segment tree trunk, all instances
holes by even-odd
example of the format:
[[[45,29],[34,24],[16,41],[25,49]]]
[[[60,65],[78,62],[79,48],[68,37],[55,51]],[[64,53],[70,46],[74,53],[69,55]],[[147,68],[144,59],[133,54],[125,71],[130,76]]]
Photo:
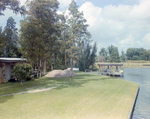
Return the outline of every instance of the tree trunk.
[[[41,65],[41,59],[40,61],[40,79],[41,77],[42,72]]]
[[[70,81],[72,81],[72,77],[73,69],[73,58],[71,56],[70,63],[71,67],[70,74]],[[71,50],[71,54],[72,56],[72,52]]]
[[[37,80],[39,78],[38,69],[37,70]]]
[[[66,54],[66,47],[65,50],[65,67],[67,65],[66,62],[67,59]]]
[[[66,56],[66,48],[65,35],[65,30],[64,33],[64,43],[65,55],[65,67],[66,65],[66,59],[67,61]]]
[[[21,86],[23,86],[22,79],[21,81]]]
[[[44,74],[46,74],[46,58],[44,61]]]
[[[53,64],[51,64],[51,71],[53,71]]]
[[[38,65],[37,72],[37,78],[39,78],[39,67]]]
[[[6,50],[6,45],[4,48],[4,54],[5,58],[7,55],[6,51],[7,52]]]

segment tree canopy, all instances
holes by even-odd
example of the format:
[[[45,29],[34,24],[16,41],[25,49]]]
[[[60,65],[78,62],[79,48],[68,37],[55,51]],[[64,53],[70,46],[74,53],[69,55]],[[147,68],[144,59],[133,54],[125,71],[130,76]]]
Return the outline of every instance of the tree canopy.
[[[108,46],[109,60],[109,62],[120,62],[119,51],[118,53],[118,48],[113,45],[109,45],[111,46]]]
[[[19,40],[18,35],[18,31],[17,33],[18,29],[16,27],[16,23],[14,19],[11,17],[9,17],[7,21],[6,25],[3,30],[1,26],[0,31],[0,35],[1,43],[0,41],[1,53],[0,52],[1,56],[10,57],[21,57],[21,54],[19,50],[18,49],[18,38]]]
[[[58,6],[59,4],[57,0],[33,0],[35,1],[30,1],[27,5],[29,9],[29,10],[25,19],[21,21],[21,30],[20,28],[21,35],[20,33],[21,38],[20,45],[21,43],[22,50],[25,56],[33,63],[38,67],[39,67],[40,73],[40,78],[41,76],[41,62],[46,59],[45,58],[50,56],[52,52],[53,52],[58,49],[57,46],[57,40],[59,35],[57,23],[57,12]]]
[[[26,6],[21,6],[20,8],[20,1],[18,0],[0,0],[0,16],[5,14],[1,12],[5,11],[7,9],[11,10],[16,14],[21,13],[19,14],[24,15],[26,10],[25,7]]]
[[[150,50],[147,50],[143,48],[128,48],[126,52],[127,58],[129,60],[150,60]]]
[[[83,12],[81,12],[78,10],[78,6],[74,0],[72,0],[71,4],[70,4],[68,9],[69,11],[69,17],[67,21],[69,27],[68,28],[69,40],[66,42],[71,46],[67,49],[68,55],[69,53],[71,67],[71,71],[72,73],[73,66],[73,59],[76,59],[77,63],[80,58],[79,52],[80,48],[79,47],[82,41],[85,41],[89,39],[90,35],[90,34],[87,30],[88,25],[85,23],[87,22],[85,18],[84,20]],[[70,82],[72,79],[72,74],[70,76]]]
[[[121,56],[120,57],[122,62],[125,62],[126,60],[126,56],[123,50],[122,49]]]

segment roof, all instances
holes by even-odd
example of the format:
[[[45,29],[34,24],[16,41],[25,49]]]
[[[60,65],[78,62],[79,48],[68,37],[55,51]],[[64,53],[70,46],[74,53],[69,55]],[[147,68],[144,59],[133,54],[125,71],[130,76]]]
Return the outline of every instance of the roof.
[[[102,66],[123,66],[123,64],[121,63],[97,63],[97,65]]]
[[[150,64],[145,64],[147,65],[142,65],[145,66],[150,66]]]
[[[0,58],[0,62],[19,62],[26,61],[26,59],[24,58]]]

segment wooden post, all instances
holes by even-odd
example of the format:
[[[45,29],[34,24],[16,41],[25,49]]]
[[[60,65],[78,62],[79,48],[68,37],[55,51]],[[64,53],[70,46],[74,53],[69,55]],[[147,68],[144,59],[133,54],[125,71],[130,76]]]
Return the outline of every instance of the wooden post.
[[[2,83],[2,70],[0,66],[0,83]]]
[[[5,82],[7,82],[6,79],[6,70],[5,72],[6,68],[5,63],[3,63],[2,72],[2,78],[1,82],[7,83]]]
[[[116,70],[118,70],[118,66],[116,66]]]
[[[109,65],[108,68],[109,70]]]

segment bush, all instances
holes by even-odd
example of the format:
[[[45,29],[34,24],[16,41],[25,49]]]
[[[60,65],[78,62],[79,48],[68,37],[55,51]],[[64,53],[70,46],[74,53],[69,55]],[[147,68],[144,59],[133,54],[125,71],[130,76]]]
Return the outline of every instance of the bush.
[[[24,80],[31,80],[29,79],[33,78],[33,73],[31,65],[26,63],[16,63],[15,66],[14,66],[12,71],[11,72],[11,76],[15,77],[17,80],[21,81],[21,84],[23,87],[22,82]]]

